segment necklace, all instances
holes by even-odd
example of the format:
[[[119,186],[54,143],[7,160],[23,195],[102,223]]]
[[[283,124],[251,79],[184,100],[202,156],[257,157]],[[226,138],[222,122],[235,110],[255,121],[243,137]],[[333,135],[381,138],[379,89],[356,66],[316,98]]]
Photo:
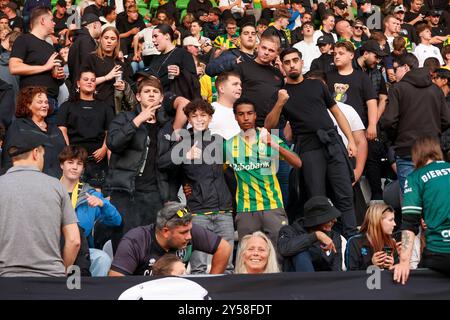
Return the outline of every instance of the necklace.
[[[41,128],[42,130],[46,130],[47,126],[47,124],[45,122],[41,123],[39,123],[35,122],[37,126]]]

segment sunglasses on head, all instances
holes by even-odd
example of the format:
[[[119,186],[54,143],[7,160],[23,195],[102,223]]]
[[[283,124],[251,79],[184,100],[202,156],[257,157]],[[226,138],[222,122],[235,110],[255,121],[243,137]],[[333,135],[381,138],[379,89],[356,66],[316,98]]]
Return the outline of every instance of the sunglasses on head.
[[[168,220],[172,220],[175,216],[179,216],[177,217],[182,218],[190,214],[190,213],[186,208],[182,208],[184,209],[181,209],[174,213]]]

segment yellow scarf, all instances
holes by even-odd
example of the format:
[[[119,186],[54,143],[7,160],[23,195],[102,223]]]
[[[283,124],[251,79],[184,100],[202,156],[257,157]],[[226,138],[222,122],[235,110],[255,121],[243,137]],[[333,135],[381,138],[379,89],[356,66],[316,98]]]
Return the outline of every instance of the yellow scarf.
[[[71,200],[72,206],[75,210],[79,195],[79,194],[81,191],[84,183],[78,182],[74,187],[71,194]],[[63,180],[63,176],[60,180],[61,181]],[[76,192],[73,191],[77,190],[76,191]]]

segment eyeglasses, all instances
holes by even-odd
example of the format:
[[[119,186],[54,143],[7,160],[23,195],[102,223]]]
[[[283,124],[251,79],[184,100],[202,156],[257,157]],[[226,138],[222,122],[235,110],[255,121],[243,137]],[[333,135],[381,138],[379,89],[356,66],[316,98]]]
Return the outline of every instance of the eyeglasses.
[[[177,217],[182,218],[186,216],[192,214],[186,209],[188,208],[182,208],[184,209],[180,209],[167,219],[167,221],[172,220],[175,216],[179,216]]]
[[[357,30],[362,30],[365,28],[362,26],[354,26],[353,28]]]

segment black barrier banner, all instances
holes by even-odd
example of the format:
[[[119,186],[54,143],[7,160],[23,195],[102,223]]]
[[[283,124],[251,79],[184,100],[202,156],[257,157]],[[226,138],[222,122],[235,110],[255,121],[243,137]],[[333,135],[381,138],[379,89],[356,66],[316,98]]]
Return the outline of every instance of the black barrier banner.
[[[217,313],[264,314],[270,313],[270,301],[279,300],[325,300],[334,299],[345,300],[349,299],[378,300],[417,299],[422,300],[431,299],[435,300],[450,299],[450,278],[430,270],[413,270],[406,285],[394,283],[392,279],[392,272],[378,270],[374,272],[366,272],[362,271],[348,272],[286,273],[257,275],[235,275],[156,278],[147,277],[87,278],[73,279],[69,278],[0,278],[0,300],[118,300],[119,298],[127,300],[210,300],[258,300],[264,302],[252,305],[245,304],[238,307],[220,305]],[[181,303],[177,303],[182,313],[187,314],[196,311]],[[205,310],[201,312],[217,312],[211,309]]]

